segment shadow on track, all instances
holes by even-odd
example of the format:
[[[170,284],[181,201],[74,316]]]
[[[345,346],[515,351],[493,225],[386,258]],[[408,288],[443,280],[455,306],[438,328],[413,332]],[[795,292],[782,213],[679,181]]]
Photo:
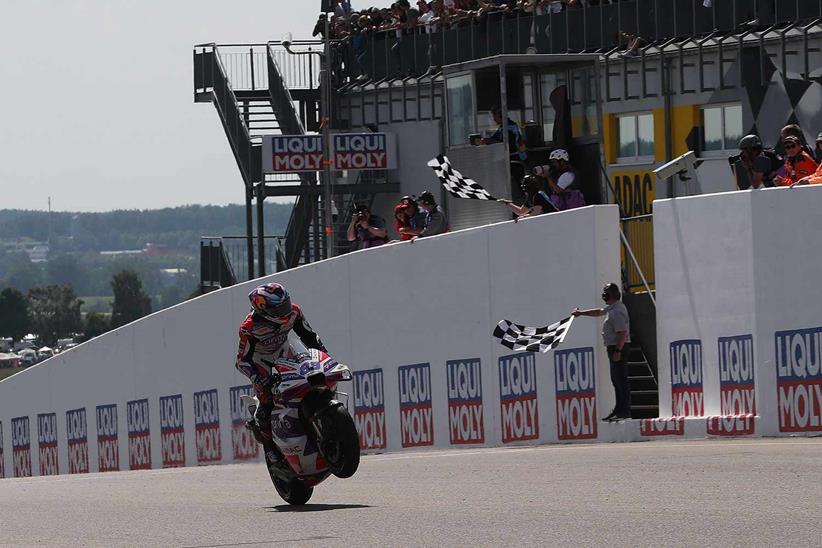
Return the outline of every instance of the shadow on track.
[[[272,507],[267,507],[268,510],[280,512],[316,512],[333,510],[365,508],[370,508],[373,506],[360,504],[308,504],[300,506],[294,506],[285,504]]]

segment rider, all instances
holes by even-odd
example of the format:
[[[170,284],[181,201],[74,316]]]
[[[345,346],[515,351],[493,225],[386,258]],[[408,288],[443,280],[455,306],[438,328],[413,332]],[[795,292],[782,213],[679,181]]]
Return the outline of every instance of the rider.
[[[312,330],[300,308],[291,302],[290,296],[284,287],[277,283],[269,283],[256,288],[248,294],[252,310],[241,324],[239,332],[239,349],[236,360],[235,367],[251,380],[260,403],[255,413],[256,428],[264,441],[269,442],[272,437],[270,416],[274,403],[272,390],[279,384],[280,376],[273,368],[275,362],[286,350],[288,333],[293,329],[307,347],[327,352],[318,335]]]

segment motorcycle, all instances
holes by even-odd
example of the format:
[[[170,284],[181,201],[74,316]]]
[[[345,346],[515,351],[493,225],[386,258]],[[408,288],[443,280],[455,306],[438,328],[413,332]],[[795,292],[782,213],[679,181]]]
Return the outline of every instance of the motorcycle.
[[[272,363],[272,372],[279,374],[279,382],[273,392],[275,404],[271,414],[272,442],[263,441],[253,417],[259,403],[257,396],[243,395],[241,400],[253,419],[246,424],[259,443],[263,444],[266,462],[270,477],[278,494],[288,503],[294,505],[304,505],[313,494],[313,488],[332,474],[340,478],[352,477],[359,466],[360,456],[359,436],[354,422],[345,405],[336,399],[337,395],[348,395],[337,391],[338,382],[352,380],[352,373],[347,366],[338,362],[322,351],[306,348],[295,334],[291,333],[284,353]]]

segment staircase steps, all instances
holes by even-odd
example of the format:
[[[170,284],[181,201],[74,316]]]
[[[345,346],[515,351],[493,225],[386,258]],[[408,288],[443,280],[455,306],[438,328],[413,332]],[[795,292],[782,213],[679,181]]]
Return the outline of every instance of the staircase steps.
[[[654,418],[659,416],[658,383],[651,367],[640,347],[629,343],[629,351],[627,364],[629,381],[631,392],[631,415],[633,419],[646,418]]]

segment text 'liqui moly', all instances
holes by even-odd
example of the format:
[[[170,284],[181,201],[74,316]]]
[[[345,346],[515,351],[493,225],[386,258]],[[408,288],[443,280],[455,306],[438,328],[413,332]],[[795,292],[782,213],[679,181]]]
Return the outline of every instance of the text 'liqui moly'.
[[[88,443],[86,409],[82,408],[66,411],[67,440],[68,450],[68,465],[70,474],[85,473],[89,472]]]
[[[556,396],[558,439],[563,440],[588,439],[597,437],[594,349],[589,347],[585,348],[555,351],[554,356],[556,380]]]
[[[822,431],[822,327],[790,331],[775,332],[775,360],[777,371],[777,380],[779,428],[780,432],[811,432]]]
[[[700,340],[682,340],[671,342],[670,348],[671,383],[672,391],[672,415],[677,416],[704,416],[703,372],[702,365],[702,344]]]
[[[430,367],[428,363],[403,366],[398,368],[398,382],[400,405],[401,443],[402,447],[430,446],[434,444],[432,401],[430,373]]]
[[[109,405],[101,405],[96,407],[97,440],[98,452],[98,464],[100,472],[120,471],[119,460],[118,416],[116,403]]]
[[[734,414],[736,415],[718,416],[710,416],[706,417],[706,431],[708,435],[719,436],[739,436],[750,435],[754,433],[755,423],[755,416],[752,414]]]
[[[296,135],[292,136],[271,136],[271,146],[272,172],[296,172],[319,171],[323,170],[323,147],[322,136],[316,135]]]
[[[447,385],[448,391],[448,408],[450,440],[451,444],[480,444],[484,442],[483,402],[482,393],[481,363],[479,358],[474,359],[456,360],[446,362]]]
[[[373,449],[386,449],[385,399],[384,395],[383,372],[381,368],[354,372],[354,412],[355,423],[359,434],[361,450]]]
[[[40,470],[40,475],[42,476],[59,474],[58,453],[57,426],[56,413],[48,413],[46,414],[38,414],[37,418],[38,422],[38,447]]]
[[[671,418],[646,418],[641,420],[640,425],[640,435],[645,437],[664,436],[684,436],[684,418],[680,417],[673,417]]]
[[[222,459],[218,396],[217,389],[193,393],[193,398],[195,425],[195,444],[198,464],[206,464],[219,463]]]
[[[499,357],[500,391],[502,426],[502,443],[536,439],[539,437],[539,425],[537,383],[536,379],[535,358],[534,353],[520,353],[514,355]]]
[[[185,466],[185,451],[182,395],[171,395],[160,398],[161,451],[163,468]]]
[[[721,415],[736,415],[755,414],[755,395],[753,335],[741,335],[743,336],[723,337],[718,339],[718,348],[720,383]]]
[[[251,385],[237,386],[231,387],[229,391],[229,402],[232,424],[231,436],[233,457],[234,460],[242,461],[256,459],[259,454],[259,445],[249,430],[245,428],[245,424],[251,417],[246,408],[242,404],[240,398],[243,395],[253,395],[253,390]]]
[[[128,402],[126,411],[127,417],[129,456],[129,469],[133,470],[142,469],[148,469],[152,468],[150,437],[149,406],[147,398]]]
[[[364,134],[340,134],[334,136],[334,168],[340,170],[376,170],[389,168],[388,141],[386,134],[382,133],[368,133]]]
[[[30,437],[29,416],[11,418],[12,453],[13,457],[13,469],[14,477],[27,477],[32,475]]]

